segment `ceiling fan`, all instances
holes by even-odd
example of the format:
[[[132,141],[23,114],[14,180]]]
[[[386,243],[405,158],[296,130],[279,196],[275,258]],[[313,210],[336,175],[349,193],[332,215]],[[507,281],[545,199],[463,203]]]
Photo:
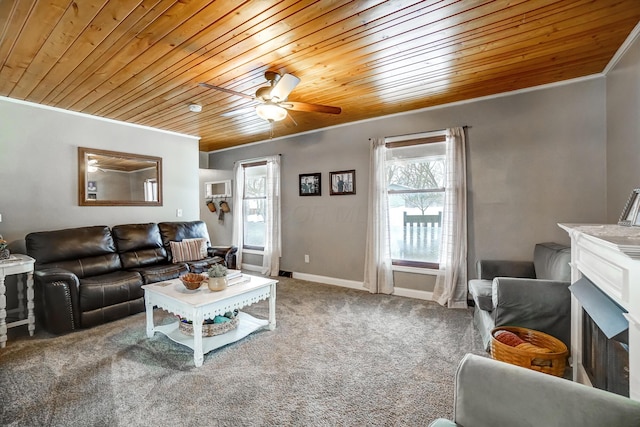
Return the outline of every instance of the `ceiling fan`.
[[[271,123],[283,120],[287,117],[287,110],[309,112],[316,112],[332,114],[341,114],[341,108],[332,106],[290,101],[286,99],[300,81],[300,79],[290,74],[285,74],[281,75],[273,71],[265,71],[265,79],[269,82],[269,86],[261,87],[257,90],[254,96],[206,83],[198,83],[201,86],[239,96],[259,102],[255,107],[256,114],[263,119]]]

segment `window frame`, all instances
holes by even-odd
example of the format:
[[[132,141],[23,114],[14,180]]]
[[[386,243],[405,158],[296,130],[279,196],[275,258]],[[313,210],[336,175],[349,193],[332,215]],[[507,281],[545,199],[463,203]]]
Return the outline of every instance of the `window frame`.
[[[407,135],[395,137],[389,137],[385,138],[385,147],[388,149],[400,148],[418,145],[446,142],[446,131],[437,131],[414,135]],[[399,259],[391,258],[392,266],[425,269],[438,270],[440,267],[439,263],[420,261]],[[420,193],[445,193],[445,187],[434,189],[404,190],[391,190],[387,189],[387,196],[397,194]],[[446,162],[446,154],[445,159]]]
[[[243,181],[242,196],[243,222],[243,235],[246,230],[245,223],[246,225],[246,211],[244,213],[245,201],[250,200],[264,200],[266,204],[267,199],[266,190],[264,196],[256,197],[246,197],[246,172],[247,168],[263,166],[267,166],[267,161],[265,160],[263,161],[259,161],[247,163],[243,163],[242,165],[244,177]],[[264,252],[264,246],[250,245],[245,244],[245,236],[244,234],[242,239],[243,245],[242,249],[252,251]],[[265,219],[265,225],[266,223],[266,217]]]

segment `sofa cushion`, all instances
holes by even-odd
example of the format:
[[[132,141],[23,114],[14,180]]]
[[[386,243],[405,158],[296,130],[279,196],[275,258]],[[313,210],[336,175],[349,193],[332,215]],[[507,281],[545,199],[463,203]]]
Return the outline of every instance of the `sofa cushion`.
[[[167,252],[168,259],[171,263],[173,259],[170,246],[170,242],[180,242],[185,239],[204,238],[207,240],[207,244],[210,244],[210,240],[205,221],[191,221],[189,222],[164,222],[158,223],[162,239],[163,246]]]
[[[189,271],[188,266],[183,263],[166,263],[162,264],[142,267],[132,269],[142,275],[145,284],[154,283],[178,278],[180,275]]]
[[[182,263],[188,261],[193,261],[200,260],[204,258],[200,246],[199,241],[187,239],[181,242],[170,241],[170,247],[172,255],[172,263]]]
[[[117,225],[112,228],[113,237],[124,269],[155,265],[159,263],[163,264],[167,262],[167,254],[163,245],[158,225],[154,223],[148,223],[144,224],[133,224]]]
[[[25,239],[26,243],[27,253],[36,260],[35,267],[39,270],[47,268],[61,268],[71,271],[80,278],[110,273],[122,268],[110,229],[105,226],[93,226],[51,231],[36,232],[28,234]]]
[[[570,263],[571,259],[571,252],[570,247],[556,243],[549,242],[536,244],[534,251],[534,266],[537,279],[563,281],[570,281],[571,275]]]
[[[478,308],[485,311],[492,311],[494,307],[493,303],[492,292],[492,280],[477,279],[473,279],[469,281],[469,292],[472,296],[475,303]]]
[[[186,238],[188,239],[183,239],[183,242],[194,242],[198,245],[199,245],[201,256],[200,260],[201,259],[205,259],[208,255],[208,242],[206,238]]]

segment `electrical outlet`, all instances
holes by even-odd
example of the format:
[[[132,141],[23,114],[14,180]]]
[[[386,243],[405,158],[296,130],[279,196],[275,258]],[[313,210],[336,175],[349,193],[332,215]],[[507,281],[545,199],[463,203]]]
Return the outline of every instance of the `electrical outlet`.
[[[182,217],[183,213],[182,209],[176,209],[176,217]]]
[[[307,254],[304,255],[305,263],[309,263],[310,262],[309,255]]]

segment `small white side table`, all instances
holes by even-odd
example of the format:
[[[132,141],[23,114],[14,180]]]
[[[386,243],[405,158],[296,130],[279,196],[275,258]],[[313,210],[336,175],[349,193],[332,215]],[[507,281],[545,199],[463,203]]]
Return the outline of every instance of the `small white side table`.
[[[34,336],[35,327],[34,304],[33,273],[35,260],[27,255],[17,254],[12,254],[8,260],[0,260],[0,348],[6,347],[7,335],[7,328],[24,325],[28,325],[28,329],[30,336]],[[27,289],[27,318],[23,320],[24,312],[19,308],[21,320],[8,323],[6,321],[7,312],[6,307],[6,294],[5,278],[9,275],[19,275],[17,278],[17,284],[19,300],[19,305],[23,305],[22,297],[24,290],[24,283],[23,274],[26,273],[27,277],[26,283]]]

